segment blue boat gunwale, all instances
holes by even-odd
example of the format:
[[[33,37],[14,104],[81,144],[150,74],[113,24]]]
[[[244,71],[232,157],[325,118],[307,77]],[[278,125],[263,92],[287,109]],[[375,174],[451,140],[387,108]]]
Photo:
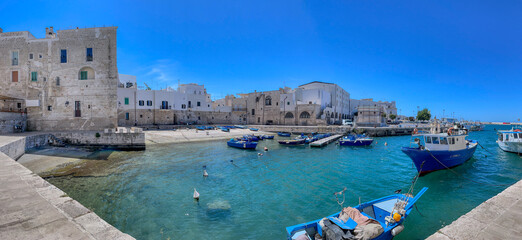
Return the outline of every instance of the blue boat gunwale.
[[[403,194],[395,194],[387,196],[372,200],[368,202],[362,203],[354,207],[360,211],[364,215],[379,222],[384,229],[383,233],[375,238],[376,239],[380,238],[397,226],[398,226],[404,222],[406,218],[411,212],[415,203],[428,189],[427,187],[423,187],[414,197],[410,197]],[[393,199],[407,199],[408,203],[405,207],[405,213],[401,220],[392,224],[386,225],[386,224],[368,215],[360,210],[373,205],[379,202],[382,202]],[[324,218],[335,217],[339,216],[341,211],[338,212],[333,214],[316,220],[304,223],[286,227],[287,235],[288,240],[292,240],[292,236],[298,231],[312,227],[322,236],[322,232],[317,226],[320,220]]]

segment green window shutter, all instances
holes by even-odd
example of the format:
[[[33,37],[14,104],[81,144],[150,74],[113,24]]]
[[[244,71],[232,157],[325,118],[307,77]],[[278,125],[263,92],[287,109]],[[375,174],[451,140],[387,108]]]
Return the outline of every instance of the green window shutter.
[[[87,76],[87,74],[88,76],[87,71],[81,71],[80,74],[80,80],[87,80],[88,79]]]
[[[37,81],[37,72],[31,72],[31,81]]]
[[[129,98],[125,98],[125,105],[129,105]]]

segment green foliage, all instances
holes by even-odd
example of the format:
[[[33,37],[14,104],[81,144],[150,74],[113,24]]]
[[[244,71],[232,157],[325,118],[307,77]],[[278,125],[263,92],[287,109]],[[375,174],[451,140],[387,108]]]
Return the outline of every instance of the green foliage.
[[[99,138],[101,136],[100,133],[97,132],[95,135],[96,138]]]
[[[393,114],[390,114],[389,118],[390,116],[390,119],[395,120],[397,116]]]
[[[387,114],[383,112],[382,114],[381,112],[381,116],[384,118],[386,118]]]
[[[431,115],[430,111],[426,108],[424,108],[424,109],[418,112],[416,119],[422,121],[427,121],[431,119]]]

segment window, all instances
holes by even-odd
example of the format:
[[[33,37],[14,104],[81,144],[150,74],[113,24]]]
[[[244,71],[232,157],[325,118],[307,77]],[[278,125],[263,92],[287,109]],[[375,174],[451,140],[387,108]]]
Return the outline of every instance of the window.
[[[439,138],[437,137],[432,137],[432,140],[433,144],[439,144]]]
[[[181,108],[182,106],[182,109],[186,109],[186,104],[182,104]]]
[[[161,109],[168,109],[168,101],[162,101]]]
[[[431,138],[432,137],[427,136],[425,139],[425,143],[431,144],[432,143]]]
[[[442,144],[447,145],[448,143],[448,141],[446,137],[441,137],[440,140],[440,144]]]
[[[291,112],[287,112],[289,113],[286,113],[285,118],[294,118],[293,114]]]
[[[449,144],[453,144],[451,145],[455,144],[455,138],[448,138],[448,140]]]
[[[255,109],[252,109],[251,112],[252,115],[255,115]]]
[[[144,100],[139,100],[139,106],[144,106]]]
[[[31,81],[37,81],[37,72],[31,72]]]
[[[19,55],[18,51],[13,51],[12,54],[12,66],[17,66],[18,64]]]
[[[80,74],[80,80],[87,80],[88,78],[88,72],[86,71],[81,71]]]
[[[124,101],[125,105],[129,105],[129,98],[125,98]]]
[[[18,71],[12,71],[12,82],[18,82]]]
[[[506,141],[509,141],[509,134],[504,135],[506,136]]]
[[[42,55],[40,53],[39,56],[40,60],[42,57]]]
[[[52,111],[52,106],[48,106],[48,111]]]
[[[305,119],[310,118],[310,114],[307,112],[305,111],[300,114],[300,118],[304,118]]]
[[[61,51],[60,58],[61,63],[67,63],[67,51],[66,49],[62,49]]]
[[[86,48],[86,61],[93,61],[93,53],[92,48]]]
[[[143,118],[143,115],[140,114],[140,118]]]
[[[513,136],[516,140],[518,138],[518,134],[516,133],[514,133]]]
[[[30,53],[29,55],[29,59],[33,59],[33,53]]]
[[[270,96],[267,96],[265,99],[265,105],[271,105],[272,99]]]
[[[188,107],[191,108],[192,108],[191,101],[188,101]]]
[[[287,102],[287,105],[290,105],[290,102]]]
[[[125,120],[129,120],[130,116],[130,115],[127,111],[125,114]]]
[[[56,77],[56,86],[60,86],[60,78],[58,77]]]
[[[199,108],[201,105],[201,104],[198,100],[197,105]]]
[[[81,112],[80,101],[75,101],[75,117],[81,117]]]
[[[260,123],[260,117],[258,117],[257,122]]]
[[[23,108],[22,107],[21,103],[17,103],[18,110],[19,109]]]
[[[147,106],[152,106],[152,101],[151,100],[147,100]]]

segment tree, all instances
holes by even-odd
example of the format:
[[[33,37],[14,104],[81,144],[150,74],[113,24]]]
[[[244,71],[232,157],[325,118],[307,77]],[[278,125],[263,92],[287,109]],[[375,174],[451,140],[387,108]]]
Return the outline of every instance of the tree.
[[[390,116],[390,119],[395,120],[397,116],[393,114],[390,114],[389,118]]]
[[[418,112],[416,119],[422,121],[427,121],[431,119],[431,115],[430,111],[426,108],[424,108],[424,109]]]
[[[386,118],[387,114],[386,116],[386,113],[382,112],[384,113],[381,113],[381,117]]]

